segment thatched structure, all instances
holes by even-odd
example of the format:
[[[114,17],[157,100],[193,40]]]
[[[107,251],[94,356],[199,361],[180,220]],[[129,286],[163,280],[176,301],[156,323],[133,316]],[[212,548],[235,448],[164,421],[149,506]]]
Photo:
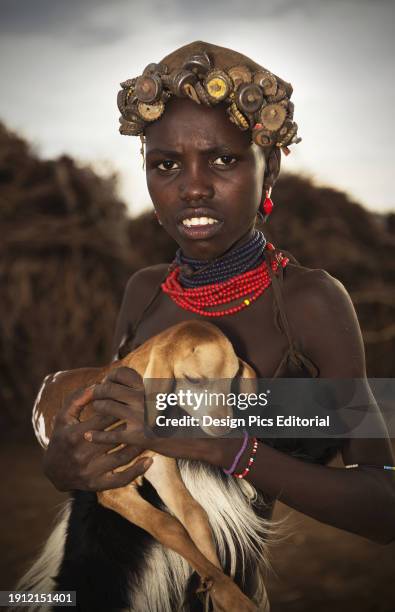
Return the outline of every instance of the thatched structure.
[[[151,212],[134,219],[128,218],[126,206],[115,196],[115,178],[104,179],[66,157],[51,161],[41,161],[25,142],[0,125],[0,281],[1,285],[0,338],[1,403],[0,426],[15,424],[29,426],[31,405],[39,384],[46,373],[59,370],[103,363],[109,360],[112,334],[124,286],[131,273],[142,266],[172,259],[176,246],[158,225]],[[393,355],[395,347],[394,309],[395,305],[395,241],[393,216],[373,215],[336,190],[316,187],[310,180],[284,175],[275,190],[275,210],[264,232],[275,244],[292,252],[303,265],[324,268],[343,282],[352,295],[358,311],[366,340],[369,376],[394,376]]]
[[[129,258],[133,252],[129,245],[127,230],[128,222],[125,205],[115,197],[114,180],[103,180],[86,168],[78,168],[71,159],[64,157],[54,161],[40,161],[24,142],[0,126],[0,230],[2,238],[0,245],[1,327],[0,365],[1,375],[1,402],[0,423],[27,423],[33,397],[42,378],[49,372],[91,364],[103,363],[108,360],[115,317],[130,270]]]

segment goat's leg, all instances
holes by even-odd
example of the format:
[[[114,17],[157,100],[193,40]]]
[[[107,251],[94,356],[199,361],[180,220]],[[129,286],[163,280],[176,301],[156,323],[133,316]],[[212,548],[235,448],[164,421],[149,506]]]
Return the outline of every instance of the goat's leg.
[[[156,490],[159,496],[169,509],[177,518],[186,529],[196,546],[209,561],[221,569],[221,565],[218,559],[210,525],[206,511],[202,507],[192,496],[186,487],[183,481],[175,459],[163,456],[150,451],[144,451],[144,456],[150,456],[154,458],[153,463],[144,475]],[[122,471],[130,467],[140,456],[125,465],[114,471]],[[135,481],[140,485],[143,477],[139,477],[141,480]]]
[[[182,479],[176,460],[160,455],[155,455],[153,463],[145,474],[145,478],[149,481],[156,490],[159,496],[169,509],[178,519],[185,528],[196,546],[211,563],[219,568],[222,568],[218,559],[210,525],[206,511],[202,507],[192,496],[186,487]]]
[[[182,555],[195,571],[200,575],[204,589],[208,590],[213,601],[215,612],[256,612],[256,606],[246,597],[232,580],[206,558],[195,545],[181,523],[173,516],[154,507],[140,496],[136,486],[132,483],[124,487],[98,493],[98,501],[104,506],[116,512],[148,532],[163,545]]]

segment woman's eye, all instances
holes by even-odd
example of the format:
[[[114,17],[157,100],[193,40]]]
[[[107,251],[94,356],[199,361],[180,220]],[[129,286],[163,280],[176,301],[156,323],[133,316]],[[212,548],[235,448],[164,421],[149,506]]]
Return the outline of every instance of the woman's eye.
[[[230,155],[224,155],[219,157],[214,160],[213,164],[219,166],[228,166],[232,165],[237,161],[235,157]]]
[[[177,163],[175,161],[171,160],[164,160],[157,165],[157,168],[163,171],[167,171],[171,170],[178,169]]]

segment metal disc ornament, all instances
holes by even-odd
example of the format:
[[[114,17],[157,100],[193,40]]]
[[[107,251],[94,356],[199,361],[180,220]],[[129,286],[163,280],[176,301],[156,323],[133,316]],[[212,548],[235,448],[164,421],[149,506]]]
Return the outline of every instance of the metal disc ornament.
[[[263,100],[263,96],[261,88],[255,84],[250,84],[246,83],[239,87],[236,93],[236,102],[238,107],[242,112],[250,114],[255,112],[262,107]]]
[[[277,144],[279,146],[285,146],[291,143],[294,138],[297,134],[298,127],[296,123],[288,119],[284,124],[279,133],[279,140]]]
[[[211,64],[210,59],[206,52],[201,54],[196,54],[192,56],[187,60],[184,63],[182,67],[184,69],[190,71],[199,76],[205,76],[211,68]]]
[[[126,111],[127,103],[127,91],[126,89],[122,89],[118,91],[117,98],[117,104],[118,108],[122,115],[125,115]]]
[[[171,90],[173,91],[175,96],[181,97],[186,95],[185,87],[187,84],[192,86],[196,83],[197,79],[196,75],[190,71],[182,70],[172,75],[172,79],[170,85]]]
[[[130,87],[134,87],[134,86],[136,82],[137,78],[130,78],[132,79],[128,79],[120,83],[121,87],[124,89],[129,89]]]
[[[162,101],[159,101],[150,105],[143,102],[139,102],[137,106],[138,114],[139,112],[140,117],[146,121],[150,122],[156,120],[163,114],[165,106]]]
[[[201,104],[201,101],[197,93],[195,88],[190,84],[186,83],[183,88],[185,95],[198,104]]]
[[[194,89],[200,101],[200,103],[204,104],[205,106],[212,107],[211,100],[205,88],[200,81],[197,81],[195,85]]]
[[[141,121],[136,122],[128,121],[122,117],[120,117],[120,125],[119,130],[122,135],[129,135],[136,136],[143,133],[144,127],[144,123]]]
[[[232,83],[230,79],[226,73],[220,70],[216,70],[209,73],[206,78],[204,84],[206,90],[211,99],[216,102],[220,102],[228,97],[232,89]]]
[[[277,82],[276,77],[269,72],[261,71],[254,74],[254,83],[261,87],[265,96],[271,96],[276,94],[278,85]]]
[[[132,122],[139,123],[139,122],[143,123],[141,118],[137,111],[137,107],[136,104],[128,104],[126,107],[124,114],[123,112],[123,116],[127,121]]]
[[[286,97],[286,90],[284,86],[283,85],[279,85],[277,89],[276,95],[272,95],[268,96],[268,101],[271,103],[278,102],[282,100]]]
[[[263,126],[267,129],[272,131],[276,131],[280,129],[286,118],[286,109],[282,105],[278,104],[267,104],[261,111],[260,115]]]
[[[293,122],[289,117],[284,123],[280,130],[279,131],[279,135],[281,140],[285,137],[288,132],[292,129],[295,124]]]
[[[244,83],[251,83],[252,79],[252,75],[250,70],[245,66],[236,66],[231,68],[227,71],[229,76],[232,80],[234,84],[234,88],[236,89]]]
[[[255,143],[261,147],[265,147],[272,146],[274,143],[272,139],[272,134],[269,130],[265,129],[261,125],[252,130],[252,138]]]
[[[152,75],[148,76],[142,76],[137,79],[135,87],[135,94],[140,101],[145,103],[150,104],[156,101],[160,96],[162,89],[162,85],[160,77],[156,75]]]
[[[167,65],[159,63],[149,63],[145,68],[143,72],[143,76],[155,74],[156,73],[167,74],[168,70],[168,69]]]
[[[231,102],[233,103],[226,109],[226,111],[231,121],[241,129],[245,130],[249,129],[250,125],[248,120],[240,111],[237,106],[235,102]]]

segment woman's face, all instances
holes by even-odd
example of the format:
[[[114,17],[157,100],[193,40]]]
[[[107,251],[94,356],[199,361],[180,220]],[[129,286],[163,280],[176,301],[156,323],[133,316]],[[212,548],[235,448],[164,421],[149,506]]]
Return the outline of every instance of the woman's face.
[[[253,229],[258,208],[262,198],[265,166],[263,151],[250,141],[250,133],[242,131],[231,123],[222,104],[209,108],[187,99],[172,98],[166,105],[166,110],[161,119],[146,128],[146,173],[148,189],[159,218],[164,228],[176,241],[187,256],[199,259],[211,259],[222,254],[236,243],[241,244],[249,238]]]

